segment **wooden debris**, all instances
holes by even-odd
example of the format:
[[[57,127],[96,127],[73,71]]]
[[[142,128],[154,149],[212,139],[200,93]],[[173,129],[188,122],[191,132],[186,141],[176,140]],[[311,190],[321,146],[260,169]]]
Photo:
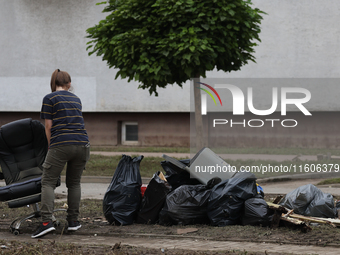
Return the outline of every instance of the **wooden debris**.
[[[276,220],[276,223],[272,222],[272,226],[278,227],[281,220],[289,223],[299,227],[301,228],[301,231],[306,232],[312,230],[308,225],[307,223],[301,220],[295,219],[290,217],[292,214],[293,216],[293,210],[290,210],[280,205],[269,202],[267,202],[268,205],[270,209],[274,210],[277,215],[278,215],[275,220]],[[275,215],[274,214],[273,221],[275,217]]]
[[[288,213],[289,210],[286,208],[280,205],[272,203],[273,202],[267,202],[267,206],[268,205],[270,209],[272,209],[276,211],[278,211],[282,213]]]
[[[167,181],[163,173],[161,171],[159,175],[159,176],[163,181]]]
[[[274,211],[274,213],[271,223],[271,228],[275,228],[274,229],[279,227],[281,217],[281,213],[277,212],[279,211]]]
[[[283,195],[280,195],[276,197],[273,202],[274,204],[278,204],[281,200],[283,197]]]
[[[289,217],[283,218],[285,217],[281,217],[281,220],[285,221],[294,225],[300,227],[301,231],[304,232],[308,232],[312,230],[312,228],[305,222],[298,219],[296,219]]]
[[[285,218],[286,218],[293,213],[294,210],[290,210],[285,214],[281,216]]]
[[[338,219],[329,219],[313,217],[300,215],[293,212],[293,210],[290,210],[280,205],[271,202],[267,202],[269,208],[275,211],[272,221],[271,225],[274,229],[278,227],[281,220],[287,222],[288,222],[300,227],[302,231],[308,231],[312,230],[310,226],[309,225],[310,223],[327,224],[334,227],[339,226],[340,228],[340,220]]]
[[[292,223],[296,225],[302,225],[306,223],[300,220],[288,217],[285,218],[281,218],[281,220],[282,220]]]
[[[340,227],[340,219],[326,218],[321,218],[315,217],[315,219],[317,219],[327,221],[331,223],[337,227]]]
[[[271,202],[267,202],[269,209],[275,210],[274,211],[274,215],[272,219],[271,226],[273,228],[278,228],[280,224],[281,216],[283,214],[288,212],[289,211],[285,208],[277,204],[275,204]]]
[[[308,216],[305,216],[297,214],[291,214],[290,217],[293,218],[305,221],[306,223],[307,221],[309,225],[310,222],[322,224],[328,224],[334,227],[336,227],[335,225],[326,219],[321,218],[317,218]]]

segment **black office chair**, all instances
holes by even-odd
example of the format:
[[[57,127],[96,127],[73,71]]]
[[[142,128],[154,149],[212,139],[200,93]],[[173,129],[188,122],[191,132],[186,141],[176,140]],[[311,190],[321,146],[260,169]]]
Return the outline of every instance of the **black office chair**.
[[[24,217],[18,218],[13,221],[10,226],[11,232],[18,236],[20,229],[20,224],[28,219],[41,217],[38,203],[41,199],[41,178],[43,170],[42,165],[48,150],[48,145],[46,136],[44,126],[41,122],[28,118],[15,121],[1,126],[0,131],[0,163],[2,171],[0,178],[5,180],[6,186],[0,187],[0,201],[7,201],[9,208],[16,208],[29,205],[33,208],[34,212]]]

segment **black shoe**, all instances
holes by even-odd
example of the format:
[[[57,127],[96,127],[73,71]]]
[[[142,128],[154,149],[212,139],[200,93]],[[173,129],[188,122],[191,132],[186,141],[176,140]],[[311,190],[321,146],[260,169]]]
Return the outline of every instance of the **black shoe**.
[[[41,224],[38,228],[36,232],[30,237],[34,238],[41,237],[52,231],[55,231],[56,230],[52,222],[50,222],[52,221],[48,222],[48,224],[44,223],[41,223]]]
[[[75,231],[79,229],[80,227],[81,229],[81,225],[79,221],[68,221],[68,229],[66,230],[71,231]]]

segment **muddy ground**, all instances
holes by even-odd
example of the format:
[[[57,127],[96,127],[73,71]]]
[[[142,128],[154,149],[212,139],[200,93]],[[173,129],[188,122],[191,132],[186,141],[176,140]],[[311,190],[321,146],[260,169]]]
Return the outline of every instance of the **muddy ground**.
[[[35,244],[31,243],[24,243],[15,241],[7,242],[0,240],[1,247],[6,247],[1,249],[0,253],[10,255],[16,254],[23,255],[28,255],[45,254],[52,255],[56,254],[71,255],[111,255],[157,255],[155,254],[164,255],[220,255],[224,254],[243,255],[286,255],[292,253],[266,252],[255,252],[242,250],[218,251],[198,251],[175,249],[156,249],[140,247],[135,247],[127,245],[121,245],[117,243],[111,246],[89,245],[63,244],[47,241],[41,241]]]
[[[80,232],[89,233],[89,232],[103,235],[136,236],[148,235],[149,236],[171,238],[176,238],[180,236],[191,236],[195,238],[199,238],[209,240],[216,240],[263,242],[298,244],[311,245],[309,244],[325,246],[329,245],[340,246],[340,228],[335,228],[328,225],[317,225],[311,226],[312,231],[306,232],[302,229],[283,222],[280,227],[274,229],[269,227],[255,226],[244,226],[238,225],[232,226],[218,227],[206,225],[192,225],[180,226],[176,225],[170,226],[136,224],[125,226],[113,226],[108,223],[102,213],[102,201],[98,200],[84,200],[81,207],[86,208],[87,206],[90,210],[83,210],[82,217],[82,221],[83,227]],[[278,195],[266,195],[265,199],[272,202]],[[181,231],[189,230],[191,229],[198,230],[184,234],[177,234]],[[91,209],[94,205],[98,210]]]
[[[278,228],[273,229],[269,227],[255,226],[243,226],[239,225],[222,227],[217,227],[206,225],[169,226],[136,224],[125,226],[115,226],[108,223],[102,213],[102,200],[92,200],[86,199],[81,201],[80,217],[82,228],[77,231],[77,235],[91,235],[129,237],[147,237],[156,239],[160,238],[164,241],[169,238],[176,239],[185,237],[195,238],[196,240],[235,241],[260,242],[283,244],[311,245],[340,247],[340,228],[335,228],[328,225],[319,225],[311,226],[312,231],[304,232],[300,229],[294,226],[283,224]],[[31,254],[29,253],[24,253],[22,249],[36,249],[43,254],[54,254],[53,247],[60,252],[65,248],[68,252],[67,254],[89,254],[95,252],[95,254],[164,254],[165,251],[154,250],[150,249],[116,245],[114,244],[110,247],[98,247],[78,246],[70,244],[58,248],[58,244],[46,242],[42,238],[42,242],[33,247],[29,248],[30,244],[22,245],[24,244],[9,243],[4,240],[0,240],[2,246],[8,247],[1,249],[0,253],[5,254],[10,251],[12,252],[6,254]],[[8,228],[11,221],[18,216],[24,215],[31,211],[29,208],[25,208],[9,209],[4,202],[0,206],[0,231],[10,233]],[[60,220],[60,224],[57,228],[56,234],[69,235],[73,235],[65,230],[65,212],[60,212],[55,216]],[[21,232],[30,234],[33,233],[37,225],[37,221],[34,220],[23,223]],[[206,252],[202,253],[193,251],[173,251],[166,251],[166,254],[222,254],[218,252]],[[241,251],[230,251],[230,253],[223,252],[223,254],[245,254]],[[272,195],[264,197],[268,201],[272,201],[277,195]],[[56,208],[61,208],[65,202],[56,202]],[[248,254],[259,254],[248,251]],[[58,195],[61,200],[63,195]]]

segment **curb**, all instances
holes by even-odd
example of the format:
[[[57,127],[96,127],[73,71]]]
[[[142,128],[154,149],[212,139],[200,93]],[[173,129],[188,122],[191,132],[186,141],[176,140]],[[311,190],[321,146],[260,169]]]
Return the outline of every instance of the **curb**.
[[[97,183],[110,184],[113,177],[105,176],[82,176],[81,181],[81,183]],[[142,183],[145,184],[149,183],[151,179],[150,177],[142,177]],[[61,177],[61,181],[64,182],[65,182],[66,177],[63,174]]]
[[[257,179],[257,183],[283,182],[295,180],[308,179],[322,179],[335,178],[339,177],[339,173],[333,172],[328,172],[326,173],[306,173],[302,174],[284,175],[276,176],[265,178],[261,178]],[[112,179],[112,177],[106,176],[82,176],[81,182],[84,183],[105,183],[110,184]],[[147,184],[151,181],[151,177],[142,177],[142,182],[143,184]],[[61,180],[65,183],[65,176],[61,176]]]
[[[257,182],[260,183],[281,182],[285,182],[288,181],[306,179],[325,179],[339,177],[339,173],[333,172],[328,172],[324,173],[306,173],[302,174],[284,175],[278,176],[265,178],[261,179],[257,179]]]

